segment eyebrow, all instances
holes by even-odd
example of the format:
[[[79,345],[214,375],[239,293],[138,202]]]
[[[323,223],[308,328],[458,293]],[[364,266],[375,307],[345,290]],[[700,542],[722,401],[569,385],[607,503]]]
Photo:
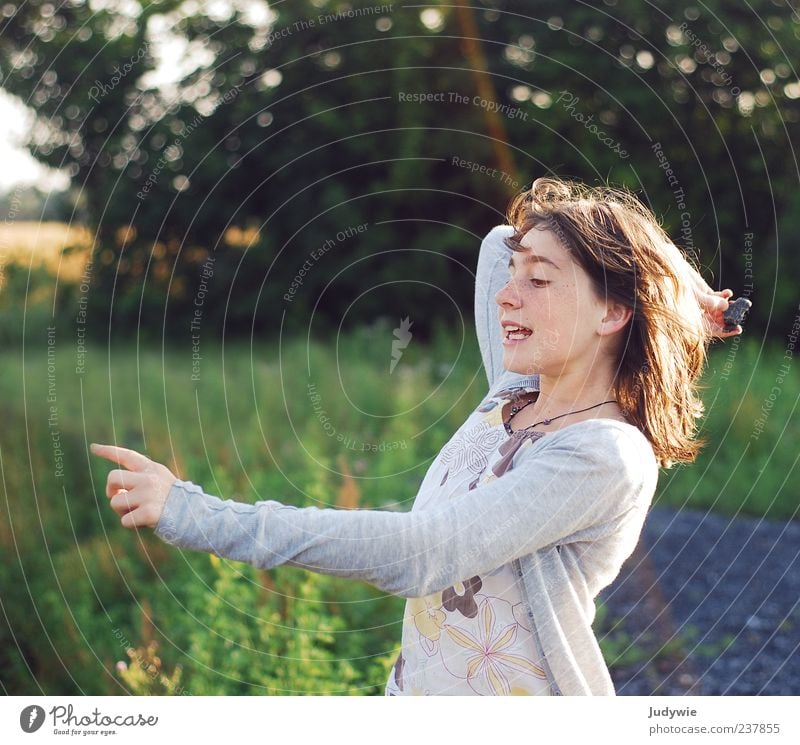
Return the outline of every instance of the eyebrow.
[[[526,253],[523,260],[523,265],[527,266],[539,263],[545,263],[554,267],[555,269],[560,270],[560,267],[553,261],[549,258],[530,253]],[[510,269],[514,266],[513,257],[513,252],[508,263],[508,268]]]

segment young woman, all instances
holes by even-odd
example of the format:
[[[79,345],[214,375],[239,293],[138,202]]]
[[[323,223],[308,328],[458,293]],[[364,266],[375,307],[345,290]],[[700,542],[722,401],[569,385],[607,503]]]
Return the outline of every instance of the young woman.
[[[219,500],[137,452],[106,445],[92,445],[92,452],[124,466],[108,474],[107,493],[125,528],[152,527],[165,542],[269,568],[282,564],[365,581],[406,599],[401,650],[386,686],[387,695],[429,694],[614,695],[614,688],[592,628],[597,593],[614,579],[637,542],[656,484],[659,467],[696,457],[695,425],[702,408],[696,389],[710,335],[726,336],[721,324],[731,291],[713,292],[683,258],[648,211],[632,196],[609,189],[593,189],[553,179],[539,179],[510,205],[509,225],[493,229],[482,243],[476,280],[475,315],[490,392],[431,464],[410,512],[298,508],[270,500],[247,504]]]

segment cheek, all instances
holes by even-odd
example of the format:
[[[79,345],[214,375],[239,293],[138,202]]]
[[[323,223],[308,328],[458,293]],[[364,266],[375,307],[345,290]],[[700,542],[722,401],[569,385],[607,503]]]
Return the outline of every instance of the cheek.
[[[579,317],[578,306],[579,304],[576,289],[573,285],[563,285],[552,290],[548,295],[546,306],[548,312],[551,318],[563,326],[569,326],[573,320]]]

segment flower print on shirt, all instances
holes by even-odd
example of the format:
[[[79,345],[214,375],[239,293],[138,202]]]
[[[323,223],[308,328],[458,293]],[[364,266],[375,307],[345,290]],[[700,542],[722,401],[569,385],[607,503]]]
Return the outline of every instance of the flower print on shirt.
[[[518,401],[522,396],[537,391],[533,388],[512,388],[502,390],[479,406],[477,411],[483,414],[481,420],[474,426],[458,434],[444,447],[440,456],[440,462],[446,469],[439,486],[444,485],[450,474],[466,469],[476,476],[467,487],[471,490],[477,487],[480,478],[488,466],[488,457],[507,436],[503,427],[503,408],[506,403]]]
[[[503,389],[483,403],[477,410],[483,414],[482,420],[492,427],[503,425],[504,421],[503,416],[504,414],[503,409],[509,403],[514,404],[521,401],[532,393],[537,393],[537,389],[530,387],[513,387]]]
[[[419,645],[423,648],[429,657],[436,653],[439,640],[446,615],[441,609],[442,601],[442,592],[419,598],[409,598],[406,607],[406,614],[412,619],[417,632]]]
[[[544,662],[519,592],[517,575],[509,563],[464,579],[425,597],[407,599],[403,626],[402,658],[398,657],[387,682],[387,695],[413,695],[475,693],[482,695],[553,695],[542,666]],[[446,500],[456,500],[468,491],[495,480],[512,469],[517,456],[545,433],[525,431],[510,435],[505,430],[503,417],[509,413],[507,404],[520,403],[536,389],[512,387],[488,396],[436,459],[415,501],[414,509],[424,509]]]
[[[520,602],[512,606],[512,612],[514,620],[517,622],[522,629],[529,633],[531,632],[530,626],[527,618],[525,618],[525,614],[523,604]]]
[[[494,463],[491,470],[495,478],[498,478],[505,474],[511,467],[514,459],[517,454],[526,447],[530,447],[537,439],[547,434],[543,432],[518,430],[498,448],[498,452],[501,457]],[[485,481],[492,480],[488,476]]]
[[[454,585],[447,588],[442,592],[442,605],[448,611],[452,612],[458,610],[464,617],[473,618],[477,615],[477,604],[474,598],[475,594],[482,588],[482,581],[479,576],[475,576],[464,582],[458,582]]]
[[[491,427],[484,421],[479,423],[455,437],[446,445],[441,454],[441,464],[448,466],[439,485],[444,485],[450,473],[459,471],[465,468],[478,477],[488,465],[488,457],[503,439],[504,434],[495,427]]]
[[[502,599],[480,596],[479,623],[471,624],[468,629],[455,624],[445,624],[445,632],[441,639],[442,656],[449,673],[458,678],[465,679],[470,687],[480,695],[510,695],[524,691],[511,689],[516,674],[520,672],[529,674],[542,681],[546,680],[545,671],[520,652],[518,636],[519,625],[514,619],[511,605]]]
[[[404,687],[402,674],[404,662],[402,651],[399,654],[394,666],[394,680],[399,690],[403,691]]]

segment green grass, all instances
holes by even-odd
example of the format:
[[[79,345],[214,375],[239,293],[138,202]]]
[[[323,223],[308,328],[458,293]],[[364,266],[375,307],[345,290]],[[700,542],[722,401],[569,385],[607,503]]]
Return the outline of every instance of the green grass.
[[[86,455],[89,441],[112,442],[142,450],[213,494],[240,500],[275,499],[299,505],[409,508],[430,461],[484,391],[485,382],[474,347],[470,358],[441,337],[435,344],[441,354],[435,364],[422,346],[411,344],[390,376],[391,329],[378,326],[324,346],[296,340],[282,348],[266,345],[203,346],[199,381],[194,381],[189,347],[137,351],[132,343],[88,349],[84,375],[75,374],[76,351],[68,323],[58,329],[48,360],[48,335],[6,354],[0,382],[4,419],[0,433],[3,515],[0,525],[0,581],[6,624],[0,623],[0,667],[4,689],[11,693],[89,694],[189,692],[193,694],[304,693],[381,694],[399,646],[404,599],[388,596],[367,584],[310,574],[287,566],[269,572],[191,552],[178,552],[147,533],[140,535],[122,529],[103,492],[109,465]],[[307,391],[311,380],[335,434],[326,431]],[[456,368],[439,391],[450,352]],[[404,447],[381,451],[380,443],[402,443]]]
[[[706,412],[699,435],[707,442],[696,462],[662,472],[657,503],[675,507],[709,510],[732,516],[745,515],[778,519],[792,519],[798,516],[799,493],[794,479],[798,464],[800,435],[800,416],[797,409],[800,398],[800,376],[794,363],[785,359],[785,350],[776,346],[761,348],[756,340],[730,340],[713,348],[704,380]]]
[[[5,624],[0,623],[0,667],[5,692],[59,694],[177,693],[210,694],[317,693],[380,694],[399,645],[403,602],[366,585],[283,567],[268,572],[190,552],[178,552],[149,535],[122,530],[103,493],[107,465],[86,455],[89,441],[112,442],[143,450],[212,493],[238,500],[277,499],[291,504],[408,509],[430,461],[485,393],[485,379],[471,328],[465,341],[440,329],[427,347],[412,341],[390,376],[391,328],[381,325],[322,343],[295,339],[280,348],[276,344],[203,346],[199,381],[194,381],[189,345],[139,350],[131,342],[89,348],[84,375],[75,374],[75,345],[68,322],[58,327],[49,380],[46,332],[28,337],[25,353],[6,349],[0,383],[4,419],[0,434],[2,509],[0,524],[0,582]],[[704,433],[709,443],[696,464],[663,472],[657,502],[681,507],[780,518],[796,517],[797,498],[791,484],[800,434],[794,406],[800,393],[797,374],[783,377],[776,403],[762,423],[755,424],[775,382],[784,351],[728,342],[713,351],[707,381]],[[380,443],[405,445],[381,451]]]

